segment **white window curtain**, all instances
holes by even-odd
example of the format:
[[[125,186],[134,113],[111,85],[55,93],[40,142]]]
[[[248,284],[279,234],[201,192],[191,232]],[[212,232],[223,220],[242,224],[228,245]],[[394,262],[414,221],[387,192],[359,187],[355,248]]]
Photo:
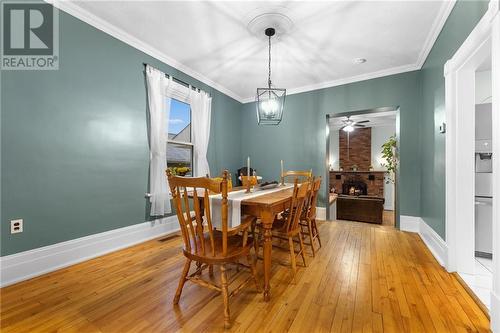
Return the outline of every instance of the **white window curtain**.
[[[192,113],[192,140],[194,147],[193,159],[194,167],[194,175],[200,177],[210,174],[209,164],[207,158],[207,154],[210,135],[211,117],[211,97],[205,92],[201,91],[200,93],[195,92],[191,93],[190,102]]]
[[[148,93],[150,140],[150,188],[151,216],[158,216],[167,214],[171,212],[168,181],[165,172],[167,168],[166,154],[167,148],[167,139],[166,134],[168,127],[170,108],[170,100],[175,99],[189,104],[192,112],[191,122],[192,132],[194,175],[202,177],[210,173],[207,156],[211,122],[211,97],[204,91],[199,92],[173,81],[171,76],[168,80],[164,73],[148,65],[146,71]]]
[[[170,100],[165,97],[165,92],[169,85],[169,81],[163,73],[148,65],[146,69],[147,86],[148,92],[150,152],[150,169],[149,186],[151,207],[150,216],[159,216],[171,213],[171,206],[170,202],[168,181],[165,172],[167,167],[166,156],[166,134],[165,125],[168,129],[168,124],[170,108]]]

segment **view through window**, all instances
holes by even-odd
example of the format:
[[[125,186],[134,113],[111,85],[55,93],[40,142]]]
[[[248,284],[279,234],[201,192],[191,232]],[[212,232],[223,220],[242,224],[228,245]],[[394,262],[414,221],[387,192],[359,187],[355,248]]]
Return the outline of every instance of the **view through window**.
[[[181,102],[171,98],[169,120],[167,132],[168,136],[167,143],[167,167],[174,175],[185,176],[192,176],[193,146],[191,139],[191,109],[189,104]]]

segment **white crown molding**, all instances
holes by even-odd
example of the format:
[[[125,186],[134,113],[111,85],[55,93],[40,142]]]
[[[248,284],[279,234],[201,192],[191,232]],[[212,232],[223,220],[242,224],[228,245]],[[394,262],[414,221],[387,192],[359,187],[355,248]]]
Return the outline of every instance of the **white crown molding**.
[[[490,34],[492,22],[498,14],[500,10],[498,2],[499,0],[490,0],[487,12],[483,16],[463,43],[453,56],[453,57],[446,62],[443,70],[444,76],[446,76],[453,71],[457,71],[471,54],[474,52],[478,45],[488,38]]]
[[[112,252],[159,237],[179,231],[179,227],[176,215],[152,221],[112,230],[67,241],[2,257],[0,259],[0,288],[66,267]]]
[[[140,40],[82,8],[73,2],[72,1],[54,0],[44,0],[44,1],[65,12],[104,32],[121,41],[141,51],[186,74],[231,97],[236,100],[241,102],[242,97],[225,87],[219,83],[212,80],[200,73],[172,58],[166,55],[162,52],[148,44]]]
[[[249,103],[255,100],[254,96],[243,98],[220,83],[216,82],[149,45],[82,8],[72,1],[56,0],[44,0],[59,9],[114,37],[123,42],[173,67],[198,80],[227,95],[242,103]],[[333,87],[366,80],[413,71],[421,69],[455,4],[457,0],[449,0],[444,2],[435,21],[420,53],[416,63],[382,70],[341,79],[332,80],[290,89],[286,90],[289,95],[321,89]]]
[[[291,89],[287,89],[287,96],[301,93],[344,85],[352,83],[359,82],[382,77],[418,70],[421,69],[414,65],[403,65],[405,66],[400,66],[369,73],[359,75],[346,78],[323,82]],[[249,97],[242,100],[241,102],[244,103],[254,102],[256,97]]]
[[[427,37],[423,47],[419,55],[416,65],[420,70],[424,64],[436,41],[444,26],[456,3],[456,0],[449,0],[443,2],[440,9],[438,15],[434,21],[432,26],[430,32]]]

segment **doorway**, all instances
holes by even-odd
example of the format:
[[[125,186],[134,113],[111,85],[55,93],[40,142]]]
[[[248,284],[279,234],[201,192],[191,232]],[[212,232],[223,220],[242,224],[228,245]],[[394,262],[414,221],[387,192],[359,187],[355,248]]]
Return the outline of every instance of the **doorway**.
[[[448,250],[447,271],[457,272],[490,312],[492,331],[500,331],[500,275],[500,262],[496,250],[500,245],[500,159],[500,95],[500,23],[498,2],[492,1],[487,12],[452,58],[445,65],[446,103],[446,239]]]
[[[388,226],[399,227],[399,213],[398,186],[399,172],[392,173],[387,172],[388,162],[383,158],[382,145],[392,140],[396,145],[394,151],[397,159],[399,143],[399,107],[381,107],[373,109],[337,113],[326,116],[326,188],[327,207],[326,212],[327,220],[347,220],[380,224]]]

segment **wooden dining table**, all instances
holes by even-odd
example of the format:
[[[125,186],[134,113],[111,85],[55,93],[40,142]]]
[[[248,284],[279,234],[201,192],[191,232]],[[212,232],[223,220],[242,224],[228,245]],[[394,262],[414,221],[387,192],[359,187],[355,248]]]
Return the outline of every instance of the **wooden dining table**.
[[[272,225],[277,215],[285,210],[290,204],[293,192],[293,188],[285,188],[281,191],[277,191],[241,201],[241,213],[244,214],[254,216],[261,220],[263,232],[263,254],[264,288],[264,300],[269,302],[271,294],[270,280],[272,256]]]
[[[263,295],[266,302],[270,300],[270,280],[272,256],[272,225],[277,215],[289,207],[293,193],[293,187],[285,187],[282,190],[260,195],[260,196],[241,200],[241,213],[245,215],[251,215],[261,220],[263,232],[263,260],[264,290]],[[244,187],[233,187],[230,192],[244,189]],[[199,193],[200,202],[200,206],[203,207],[203,195]]]

